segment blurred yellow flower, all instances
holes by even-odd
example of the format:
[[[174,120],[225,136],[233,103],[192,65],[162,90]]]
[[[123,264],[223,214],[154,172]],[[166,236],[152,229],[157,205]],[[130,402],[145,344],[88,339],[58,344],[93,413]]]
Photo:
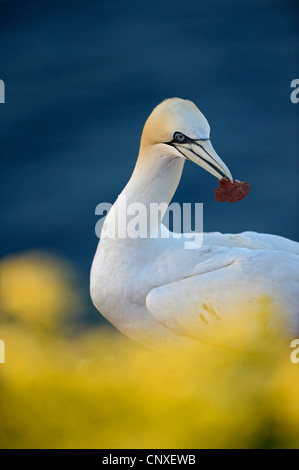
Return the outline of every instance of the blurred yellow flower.
[[[85,328],[75,335],[67,335],[59,326],[61,317],[73,311],[79,296],[75,294],[64,265],[51,258],[40,255],[24,255],[3,260],[0,267],[1,279],[0,291],[7,319],[0,324],[0,337],[5,343],[5,364],[0,364],[0,448],[256,448],[297,448],[299,444],[299,366],[290,361],[290,344],[281,341],[274,335],[266,335],[262,328],[253,329],[249,337],[245,333],[244,315],[238,325],[234,316],[234,324],[227,327],[233,347],[222,348],[203,344],[184,350],[162,350],[157,354],[146,351],[110,328],[98,326],[91,329]],[[262,297],[256,311],[257,324],[267,317],[272,301]],[[52,325],[46,336],[42,330],[34,327],[38,323]],[[23,321],[9,321],[10,315]],[[217,337],[211,335],[211,342],[217,343]]]
[[[7,314],[24,322],[33,323],[46,326],[52,326],[69,313],[75,314],[77,312],[80,299],[71,285],[70,281],[71,273],[66,263],[54,257],[41,252],[33,252],[21,255],[9,256],[1,261],[0,266],[0,301],[2,314]]]

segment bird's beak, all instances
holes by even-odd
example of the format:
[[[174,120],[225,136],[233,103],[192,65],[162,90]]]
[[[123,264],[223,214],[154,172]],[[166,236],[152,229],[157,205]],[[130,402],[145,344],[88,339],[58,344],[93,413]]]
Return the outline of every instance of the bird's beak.
[[[232,176],[228,168],[221,159],[216,152],[211,144],[210,140],[195,140],[192,142],[184,143],[180,144],[176,143],[175,146],[186,158],[192,161],[206,170],[215,176],[219,179],[224,177],[228,178],[232,183],[233,181]]]

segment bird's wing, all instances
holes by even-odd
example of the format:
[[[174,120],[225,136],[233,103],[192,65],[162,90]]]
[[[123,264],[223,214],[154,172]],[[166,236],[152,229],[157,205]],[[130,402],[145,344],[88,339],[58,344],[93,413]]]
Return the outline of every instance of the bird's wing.
[[[242,247],[255,250],[264,249],[283,251],[299,255],[299,243],[283,237],[281,236],[268,234],[258,233],[250,231],[246,231],[239,234],[223,234],[219,232],[204,233],[203,238],[203,245],[209,245],[233,247]]]
[[[202,240],[204,246],[242,247],[254,250],[265,249],[283,251],[299,255],[299,243],[284,237],[276,235],[253,232],[254,231],[247,231],[237,234],[233,234],[229,233],[223,234],[219,232],[204,232]],[[173,234],[162,224],[162,232],[166,238],[170,238]],[[192,240],[192,234],[185,234],[186,240]]]
[[[260,243],[264,244],[266,248],[273,250],[283,251],[299,255],[299,243],[297,242],[281,236],[270,234],[259,233],[251,231],[247,231],[240,234],[242,236],[244,236],[253,241],[253,243],[260,244]]]
[[[227,253],[217,250],[217,256],[211,257],[206,262],[200,263],[191,270],[189,276],[185,273],[182,279],[155,287],[148,294],[146,298],[146,305],[149,312],[154,318],[177,334],[187,336],[198,340],[205,341],[209,333],[214,330],[220,332],[227,320],[241,317],[245,311],[247,318],[262,307],[263,312],[270,315],[267,319],[267,327],[276,322],[278,327],[285,328],[288,335],[292,335],[299,332],[298,292],[299,274],[299,256],[282,251],[264,250],[235,249],[228,249]],[[284,318],[277,316],[277,312],[283,312]],[[283,325],[285,319],[287,324]]]

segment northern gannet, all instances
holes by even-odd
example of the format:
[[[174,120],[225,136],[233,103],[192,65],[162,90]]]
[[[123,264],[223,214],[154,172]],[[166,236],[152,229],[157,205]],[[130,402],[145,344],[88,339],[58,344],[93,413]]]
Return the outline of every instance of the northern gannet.
[[[206,119],[193,102],[178,98],[171,98],[160,103],[152,112],[144,125],[137,162],[132,176],[107,216],[101,232],[101,236],[91,269],[90,290],[93,303],[103,316],[117,328],[135,341],[153,347],[158,343],[204,341],[208,330],[215,329],[233,315],[242,315],[242,310],[252,308],[259,299],[265,296],[272,302],[273,309],[282,312],[285,320],[279,325],[283,336],[295,337],[299,330],[298,284],[299,278],[299,243],[279,236],[249,232],[238,234],[204,233],[202,246],[191,250],[185,249],[184,238],[174,238],[169,231],[169,238],[150,238],[110,237],[109,233],[114,230],[120,197],[126,196],[127,205],[135,202],[142,203],[149,210],[151,203],[170,203],[180,180],[185,160],[190,160],[219,178],[226,177],[233,182],[230,171],[214,150],[210,141],[210,128]],[[167,229],[162,223],[163,213],[157,222],[165,236]],[[278,319],[274,315],[267,320],[268,327]]]

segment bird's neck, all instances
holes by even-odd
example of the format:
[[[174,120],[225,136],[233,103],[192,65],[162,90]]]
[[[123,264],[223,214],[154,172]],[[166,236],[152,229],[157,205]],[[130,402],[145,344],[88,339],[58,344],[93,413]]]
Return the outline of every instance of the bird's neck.
[[[126,206],[126,210],[130,212],[130,220],[139,211],[144,211],[147,215],[147,227],[153,229],[153,218],[150,218],[151,210],[156,210],[152,207],[159,205],[159,211],[158,218],[155,216],[155,224],[160,224],[179,183],[185,160],[165,154],[165,146],[163,145],[156,148],[141,148],[137,162],[131,178],[113,206],[114,211],[112,211],[110,223],[115,223],[115,215],[118,220],[118,214],[124,211],[124,203]],[[111,218],[114,213],[114,219]],[[109,224],[109,215],[107,221]]]
[[[134,171],[128,183],[121,194],[125,195],[129,204],[137,202],[142,204],[149,210],[153,204],[160,204],[164,203],[165,207],[168,206],[174,195],[180,181],[184,164],[183,159],[166,154],[165,145],[157,146],[158,147],[141,148]]]

